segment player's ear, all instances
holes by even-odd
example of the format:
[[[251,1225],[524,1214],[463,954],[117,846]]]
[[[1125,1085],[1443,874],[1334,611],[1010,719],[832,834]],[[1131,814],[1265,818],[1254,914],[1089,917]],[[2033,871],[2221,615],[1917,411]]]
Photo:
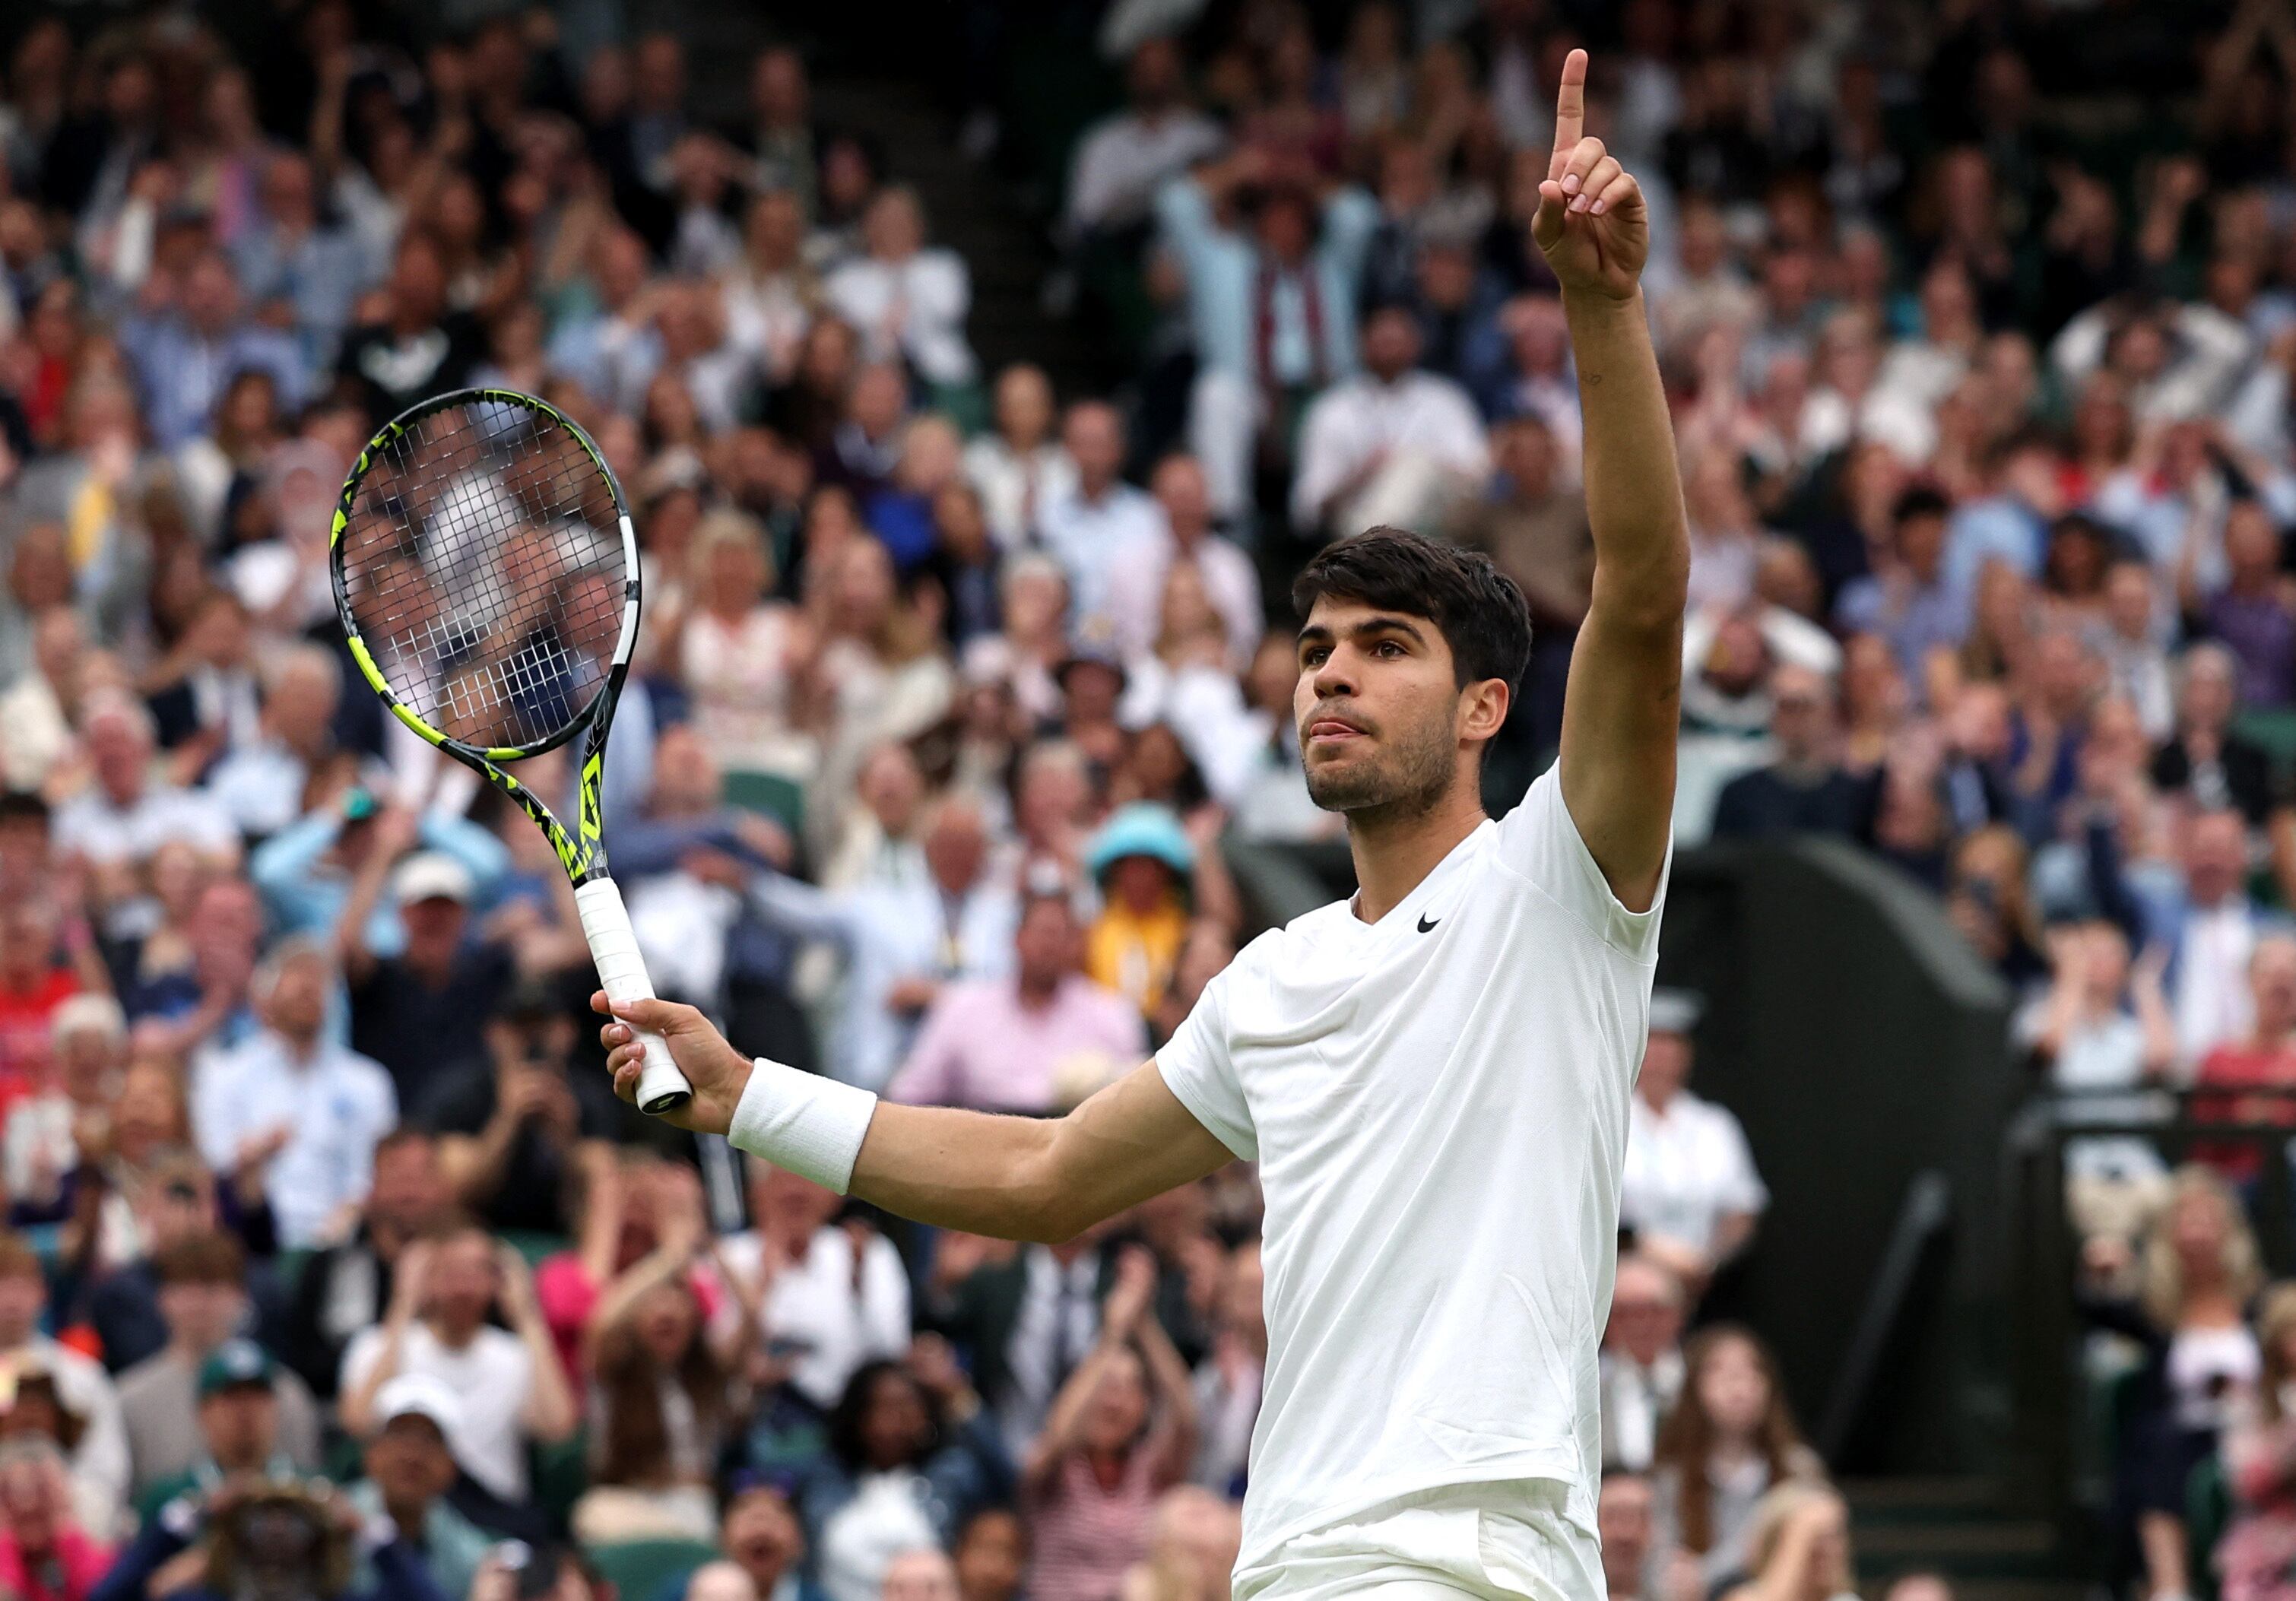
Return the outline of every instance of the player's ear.
[[[1504,679],[1491,678],[1471,683],[1462,691],[1459,715],[1459,735],[1466,740],[1483,742],[1495,738],[1505,722],[1512,698],[1508,686]]]

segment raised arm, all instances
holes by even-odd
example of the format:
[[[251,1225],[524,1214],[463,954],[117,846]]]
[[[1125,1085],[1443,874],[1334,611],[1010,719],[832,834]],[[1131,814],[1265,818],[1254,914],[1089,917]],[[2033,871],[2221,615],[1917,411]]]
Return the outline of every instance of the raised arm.
[[[1532,232],[1561,285],[1578,380],[1584,425],[1584,488],[1595,554],[1592,602],[1578,637],[1566,693],[1560,758],[1563,797],[1579,833],[1621,902],[1636,910],[1650,906],[1664,861],[1672,808],[1689,554],[1676,450],[1639,282],[1648,247],[1648,218],[1640,187],[1596,138],[1583,137],[1586,53],[1573,50],[1563,69],[1549,177],[1543,184]]]
[[[1213,1172],[1231,1160],[1231,1153],[1186,1110],[1151,1062],[1136,1068],[1060,1119],[1034,1119],[875,1101],[845,1192],[920,1223],[996,1237],[1057,1243],[1152,1195]],[[695,1131],[726,1133],[749,1150],[734,1118],[753,1071],[790,1072],[775,1064],[756,1065],[729,1045],[695,1008],[656,1000],[610,1006],[602,990],[593,996],[593,1009],[616,1017],[601,1030],[619,1096],[634,1097],[642,1052],[630,1039],[629,1022],[660,1031],[695,1091],[693,1100],[664,1120]],[[822,1093],[859,1096],[846,1086],[823,1086]]]

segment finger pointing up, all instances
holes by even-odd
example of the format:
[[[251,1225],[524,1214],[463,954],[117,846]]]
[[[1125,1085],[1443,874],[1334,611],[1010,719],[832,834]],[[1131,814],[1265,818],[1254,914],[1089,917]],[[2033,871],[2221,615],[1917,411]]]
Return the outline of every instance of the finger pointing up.
[[[1554,147],[1550,166],[1550,177],[1559,178],[1568,157],[1582,137],[1585,117],[1585,86],[1588,59],[1585,50],[1573,48],[1567,56],[1562,72],[1556,111]]]

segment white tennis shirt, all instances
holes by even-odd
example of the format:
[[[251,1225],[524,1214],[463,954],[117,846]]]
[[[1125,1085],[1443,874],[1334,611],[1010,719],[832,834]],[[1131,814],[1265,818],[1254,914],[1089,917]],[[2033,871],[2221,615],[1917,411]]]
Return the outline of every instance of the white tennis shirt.
[[[1157,1063],[1176,1096],[1237,1155],[1258,1161],[1265,1198],[1266,1313],[1271,1340],[1263,1403],[1252,1438],[1240,1570],[1267,1560],[1284,1540],[1397,1498],[1439,1487],[1529,1478],[1565,1482],[1568,1515],[1592,1531],[1600,1465],[1598,1343],[1611,1298],[1631,1085],[1642,1058],[1666,876],[1650,910],[1633,914],[1618,902],[1575,828],[1552,768],[1505,820],[1480,825],[1378,924],[1365,924],[1342,900],[1258,938],[1208,988]]]

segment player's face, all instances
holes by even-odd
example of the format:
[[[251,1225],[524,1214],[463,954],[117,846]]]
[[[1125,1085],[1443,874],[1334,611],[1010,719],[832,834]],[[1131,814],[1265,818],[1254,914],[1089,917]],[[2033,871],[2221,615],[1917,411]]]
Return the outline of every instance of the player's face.
[[[1430,619],[1374,609],[1359,602],[1327,597],[1317,601],[1299,638],[1299,669],[1292,702],[1309,793],[1324,809],[1351,813],[1380,809],[1406,813],[1428,809],[1451,787],[1458,775],[1463,702],[1449,647]]]

